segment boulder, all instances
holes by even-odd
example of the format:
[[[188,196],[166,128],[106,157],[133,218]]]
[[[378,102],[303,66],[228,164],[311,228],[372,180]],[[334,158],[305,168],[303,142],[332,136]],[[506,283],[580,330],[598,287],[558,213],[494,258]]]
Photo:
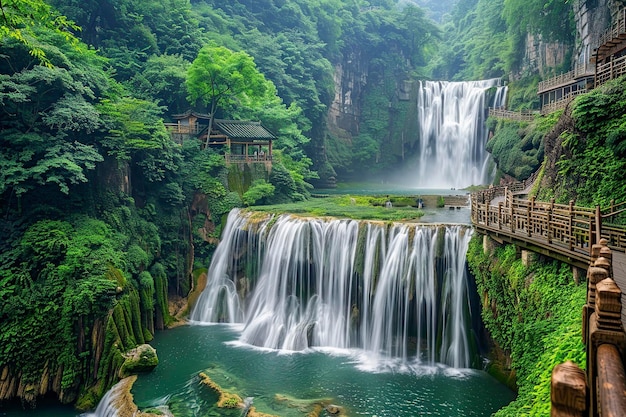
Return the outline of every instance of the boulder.
[[[124,377],[143,372],[150,372],[158,365],[158,359],[156,351],[153,347],[148,344],[142,344],[131,350],[124,355],[126,359],[120,370],[120,377]]]

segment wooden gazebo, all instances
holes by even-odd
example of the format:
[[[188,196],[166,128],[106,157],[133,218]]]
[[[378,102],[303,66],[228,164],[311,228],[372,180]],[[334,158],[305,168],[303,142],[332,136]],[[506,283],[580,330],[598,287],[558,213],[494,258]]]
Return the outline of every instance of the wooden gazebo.
[[[249,121],[242,121],[215,119],[213,122],[213,128],[208,142],[209,146],[225,146],[225,157],[228,162],[272,162],[272,142],[276,137],[259,122]],[[206,130],[198,137],[204,142],[206,142]]]
[[[193,138],[198,138],[204,147],[208,142],[208,146],[220,147],[227,162],[232,163],[253,163],[257,162],[266,163],[272,161],[272,142],[276,137],[259,122],[249,121],[214,119],[210,135],[207,142],[208,128],[211,115],[190,111],[185,113],[173,116],[177,123],[167,123],[166,126],[173,140],[181,144],[186,140]]]

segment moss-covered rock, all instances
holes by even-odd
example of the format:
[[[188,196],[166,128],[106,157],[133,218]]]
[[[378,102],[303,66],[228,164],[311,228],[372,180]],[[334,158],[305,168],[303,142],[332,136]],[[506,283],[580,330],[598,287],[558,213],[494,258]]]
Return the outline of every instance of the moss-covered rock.
[[[147,344],[142,344],[131,350],[123,356],[126,358],[120,370],[120,376],[123,377],[142,372],[150,372],[158,365],[158,359],[156,351],[153,347]]]

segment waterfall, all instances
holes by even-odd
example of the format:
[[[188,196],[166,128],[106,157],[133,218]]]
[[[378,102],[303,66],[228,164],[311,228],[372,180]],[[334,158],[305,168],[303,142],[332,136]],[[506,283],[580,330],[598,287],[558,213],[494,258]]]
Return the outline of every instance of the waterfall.
[[[122,410],[119,405],[124,403],[121,399],[126,393],[128,390],[127,381],[123,380],[112,387],[101,399],[96,409],[93,413],[85,413],[80,416],[85,417],[119,417]]]
[[[398,358],[432,364],[437,362],[461,368],[470,366],[477,352],[471,352],[473,333],[466,328],[471,325],[465,256],[472,229],[458,225],[428,225],[305,218],[284,215],[273,217],[233,210],[208,272],[208,282],[189,318],[196,323],[221,322],[244,324],[240,338],[242,342],[271,349],[301,350],[311,347],[360,348],[384,358]]]
[[[489,155],[485,150],[488,135],[485,125],[488,95],[491,91],[492,101],[488,104],[493,107],[500,107],[504,105],[506,96],[506,87],[499,85],[499,78],[488,80],[462,82],[430,81],[420,82],[417,102],[418,110],[419,140],[419,158],[417,162],[414,186],[426,188],[464,188],[471,185],[487,184],[490,180],[489,163]]]

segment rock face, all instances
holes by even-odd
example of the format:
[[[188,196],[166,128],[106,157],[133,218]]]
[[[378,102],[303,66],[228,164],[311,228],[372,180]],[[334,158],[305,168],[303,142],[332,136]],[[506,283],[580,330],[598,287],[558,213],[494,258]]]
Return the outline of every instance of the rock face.
[[[142,372],[149,372],[155,368],[158,363],[158,359],[156,351],[153,347],[147,344],[142,344],[133,349],[126,354],[126,359],[120,370],[120,377],[124,377]]]
[[[583,63],[588,62],[593,57],[594,49],[598,46],[599,40],[603,33],[610,27],[611,21],[611,14],[616,11],[620,2],[612,0],[576,0],[573,4],[574,14],[576,23],[577,37],[578,41],[574,53],[574,57],[578,63]]]

